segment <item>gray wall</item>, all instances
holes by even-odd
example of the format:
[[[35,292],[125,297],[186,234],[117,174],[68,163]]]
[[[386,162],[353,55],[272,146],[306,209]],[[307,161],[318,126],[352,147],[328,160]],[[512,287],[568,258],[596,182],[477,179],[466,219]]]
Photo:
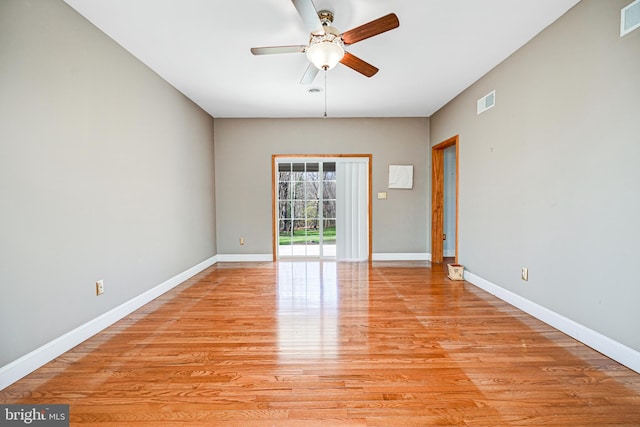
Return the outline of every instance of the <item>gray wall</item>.
[[[640,309],[640,280],[637,275],[640,207],[640,83],[640,30],[619,39],[620,11],[630,0],[583,0],[555,23],[434,115],[431,120],[431,139],[435,144],[456,134],[460,134],[460,261],[473,273],[614,339],[636,350],[640,350]],[[476,101],[494,88],[496,92],[496,107],[476,116]],[[529,268],[529,282],[520,280],[520,269],[525,266]]]
[[[0,367],[216,254],[215,233],[213,119],[107,37],[60,0],[0,1]],[[104,279],[106,294],[95,297],[95,280]]]
[[[429,236],[428,210],[429,180],[429,120],[425,118],[351,119],[215,119],[216,197],[218,226],[217,233],[218,253],[223,254],[272,254],[271,173],[271,154],[373,154],[373,193],[387,191],[388,200],[373,199],[372,229],[373,253],[426,253]],[[389,164],[414,164],[414,190],[387,190]],[[239,246],[239,237],[245,237],[245,246]]]

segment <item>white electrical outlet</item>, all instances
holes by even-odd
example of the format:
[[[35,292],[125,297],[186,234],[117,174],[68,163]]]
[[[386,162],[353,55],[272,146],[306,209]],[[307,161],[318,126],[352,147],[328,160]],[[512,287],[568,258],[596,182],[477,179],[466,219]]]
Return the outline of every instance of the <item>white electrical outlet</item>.
[[[528,268],[524,267],[523,266],[521,276],[523,281],[528,281]]]
[[[96,282],[96,295],[102,295],[104,292],[104,285],[103,280],[100,280]]]

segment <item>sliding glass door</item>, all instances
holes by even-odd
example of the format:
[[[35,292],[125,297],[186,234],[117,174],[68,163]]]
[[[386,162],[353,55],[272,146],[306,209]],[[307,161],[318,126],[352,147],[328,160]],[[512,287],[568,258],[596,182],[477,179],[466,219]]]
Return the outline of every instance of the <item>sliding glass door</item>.
[[[277,220],[278,238],[277,245],[278,257],[294,257],[335,258],[336,254],[336,163],[329,161],[288,161],[284,160],[277,163]]]
[[[276,259],[296,257],[319,258],[331,258],[343,261],[365,261],[371,257],[370,229],[371,205],[370,196],[371,180],[371,155],[354,155],[307,157],[289,157],[273,155],[274,187],[274,253]]]

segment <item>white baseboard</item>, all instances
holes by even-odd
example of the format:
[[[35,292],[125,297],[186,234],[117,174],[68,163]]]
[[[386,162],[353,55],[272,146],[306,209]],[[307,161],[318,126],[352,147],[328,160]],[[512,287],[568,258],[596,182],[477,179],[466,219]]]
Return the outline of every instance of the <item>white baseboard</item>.
[[[431,261],[431,253],[372,253],[372,261]]]
[[[603,354],[640,374],[640,352],[626,346],[583,325],[561,315],[525,298],[488,281],[466,270],[464,276],[465,280],[542,321]]]
[[[214,256],[181,273],[111,310],[74,329],[0,368],[0,391],[89,338],[161,295],[214,264],[218,261],[218,257]]]
[[[372,260],[377,261],[431,261],[431,253],[374,253],[372,256]],[[218,254],[218,262],[270,262],[274,260],[272,254]],[[350,260],[353,261],[363,261],[361,260]]]
[[[446,257],[454,257],[455,255],[455,249],[451,250],[444,250],[443,252],[443,256]]]
[[[270,254],[218,254],[218,262],[269,262],[273,261],[273,255],[269,253]]]

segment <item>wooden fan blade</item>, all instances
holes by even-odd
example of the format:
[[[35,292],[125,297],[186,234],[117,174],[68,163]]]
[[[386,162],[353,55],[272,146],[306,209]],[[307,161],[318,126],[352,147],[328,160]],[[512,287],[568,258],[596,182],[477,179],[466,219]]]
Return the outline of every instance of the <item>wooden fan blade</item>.
[[[300,84],[307,85],[312,84],[319,71],[319,69],[314,66],[314,65],[310,63],[303,76],[300,82]]]
[[[343,33],[342,36],[343,42],[347,45],[353,44],[368,38],[399,27],[399,21],[397,16],[393,13],[387,15]]]
[[[277,54],[288,53],[304,53],[308,47],[305,45],[290,45],[288,46],[281,46],[261,47],[257,47],[251,48],[251,53],[254,55]]]
[[[301,17],[305,25],[311,33],[319,35],[325,34],[324,29],[312,0],[291,0],[298,13]]]
[[[366,76],[367,77],[371,77],[379,71],[378,68],[347,52],[346,51],[344,57],[340,61],[341,63]]]

